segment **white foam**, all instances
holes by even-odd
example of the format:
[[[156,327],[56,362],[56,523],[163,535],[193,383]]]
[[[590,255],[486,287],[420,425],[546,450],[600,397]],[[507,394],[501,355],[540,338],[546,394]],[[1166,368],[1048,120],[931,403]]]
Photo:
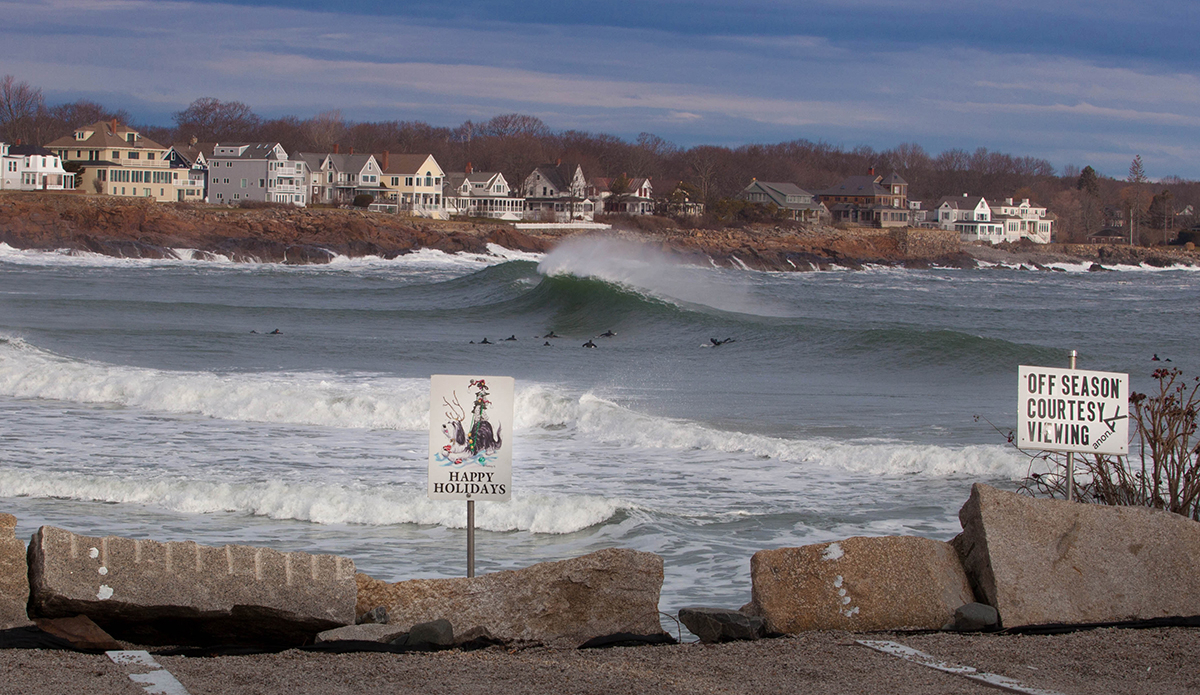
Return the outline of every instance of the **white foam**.
[[[754,295],[744,273],[734,273],[717,268],[708,269],[693,265],[686,265],[648,244],[614,237],[594,236],[568,239],[557,246],[539,262],[538,271],[546,276],[565,275],[603,280],[659,300],[675,304],[707,306],[718,310],[765,316],[783,316],[795,313]]]
[[[0,344],[0,395],[31,399],[49,399],[80,403],[117,405],[155,412],[202,415],[226,420],[346,428],[389,429],[418,432],[428,430],[428,381],[366,374],[290,373],[219,374],[204,372],[179,372],[112,365],[58,356],[11,337]],[[1028,466],[1022,457],[1001,446],[947,447],[891,441],[850,441],[784,438],[715,429],[696,422],[646,415],[590,393],[575,396],[557,388],[528,382],[517,389],[514,426],[519,430],[570,430],[570,435],[613,446],[682,451],[715,451],[878,475],[917,474],[940,476],[967,474],[1018,478]]]
[[[39,471],[0,467],[0,498],[21,496],[142,505],[181,513],[198,514],[233,512],[279,520],[293,520],[324,524],[356,524],[376,526],[399,524],[435,525],[450,528],[465,528],[465,508],[460,502],[430,501],[424,489],[413,486],[283,482],[219,483],[178,477],[151,479],[147,476],[135,477]],[[514,492],[510,503],[481,505],[476,514],[476,528],[495,532],[520,531],[548,534],[573,533],[608,520],[621,509],[635,508],[619,500],[598,496]]]
[[[29,266],[112,267],[199,266],[208,268],[217,267],[229,269],[252,269],[264,266],[284,272],[319,272],[355,270],[379,271],[398,270],[420,270],[472,272],[482,268],[514,260],[539,261],[544,255],[510,250],[495,244],[487,244],[488,253],[448,253],[432,249],[421,249],[389,259],[378,256],[349,257],[332,253],[329,262],[303,265],[287,265],[271,263],[234,262],[227,256],[186,248],[170,249],[178,258],[151,259],[147,258],[121,258],[85,251],[62,249],[49,251],[16,249],[4,243],[0,243],[0,263]]]

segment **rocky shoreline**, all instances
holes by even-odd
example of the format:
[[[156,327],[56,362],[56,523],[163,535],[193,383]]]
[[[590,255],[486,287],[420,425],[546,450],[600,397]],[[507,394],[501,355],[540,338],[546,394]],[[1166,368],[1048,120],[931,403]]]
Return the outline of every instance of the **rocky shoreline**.
[[[358,210],[278,207],[236,208],[69,194],[7,192],[0,194],[0,242],[16,249],[96,253],[119,258],[178,258],[180,249],[190,249],[193,258],[227,258],[234,261],[297,264],[326,263],[338,256],[391,258],[423,249],[457,252],[487,253],[490,243],[515,251],[546,252],[568,236],[596,232],[521,231],[503,222],[438,221]],[[982,263],[1046,269],[1051,263],[1089,263],[1101,268],[1115,265],[1200,266],[1200,252],[1176,247],[1143,248],[1057,244],[1038,247],[1020,245],[982,246],[958,244],[953,232],[760,225],[737,229],[707,230],[668,227],[645,231],[628,229],[618,220],[612,233],[636,237],[688,262],[773,271],[806,271],[841,267],[857,269],[870,265],[912,267],[975,267]]]

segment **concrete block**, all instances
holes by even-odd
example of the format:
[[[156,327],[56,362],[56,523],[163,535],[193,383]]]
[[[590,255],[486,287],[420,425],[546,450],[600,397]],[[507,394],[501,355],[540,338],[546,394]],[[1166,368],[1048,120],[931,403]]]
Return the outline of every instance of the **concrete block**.
[[[35,532],[29,550],[32,613],[38,617],[65,617],[83,613],[118,639],[144,644],[301,644],[318,632],[354,622],[356,593],[354,561],[345,558],[243,546],[210,547],[190,542],[164,543],[115,537],[85,537],[48,525]]]

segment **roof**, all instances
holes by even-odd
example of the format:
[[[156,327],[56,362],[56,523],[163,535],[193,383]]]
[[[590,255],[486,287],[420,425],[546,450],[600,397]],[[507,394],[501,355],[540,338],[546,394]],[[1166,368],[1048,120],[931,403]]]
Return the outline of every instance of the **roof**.
[[[851,176],[842,181],[839,185],[821,192],[821,196],[862,196],[889,195],[891,190],[880,185],[881,177],[868,175],[862,176]]]
[[[986,201],[982,196],[945,196],[940,199],[935,207],[939,208],[948,203],[952,209],[972,210],[978,207],[981,201]]]
[[[792,183],[784,182],[768,182],[755,180],[744,189],[744,193],[756,188],[762,190],[778,207],[790,209],[815,209],[819,206],[814,202],[812,194]],[[797,196],[809,198],[808,202],[790,202],[786,199],[790,196]]]
[[[883,184],[888,186],[895,185],[908,185],[908,182],[901,177],[894,170],[889,176],[882,181]]]
[[[115,119],[111,121],[101,121],[75,129],[72,135],[63,136],[47,144],[46,147],[55,148],[103,148],[148,149],[166,150],[166,147],[146,138],[141,137],[137,131],[127,126],[120,125]],[[84,139],[77,139],[74,133],[91,133]],[[134,141],[127,140],[129,133],[134,135]]]
[[[355,172],[360,171],[365,168],[368,162],[374,156],[370,154],[345,154],[336,153],[324,155],[323,159],[330,162],[335,170],[345,172]]]
[[[207,143],[175,143],[169,148],[172,149],[191,164],[194,164],[200,156],[211,159],[216,143],[209,142]]]
[[[382,156],[376,158],[380,163],[384,174],[405,175],[421,174],[420,169],[432,156],[432,154],[389,154],[386,158],[388,163],[386,168],[383,168],[382,163],[384,159]]]
[[[264,159],[270,155],[277,147],[281,147],[279,142],[219,142],[214,144],[214,150],[211,158],[227,159],[231,158],[249,160]],[[238,148],[242,150],[237,154],[218,153],[216,148]]]
[[[11,145],[8,149],[10,155],[21,156],[57,156],[56,153],[44,147],[32,145]]]
[[[619,177],[594,177],[588,183],[599,192],[611,192],[611,183]],[[649,179],[642,177],[627,177],[629,181],[629,191],[631,192],[640,190],[645,185],[650,183]],[[652,183],[651,188],[653,189]]]

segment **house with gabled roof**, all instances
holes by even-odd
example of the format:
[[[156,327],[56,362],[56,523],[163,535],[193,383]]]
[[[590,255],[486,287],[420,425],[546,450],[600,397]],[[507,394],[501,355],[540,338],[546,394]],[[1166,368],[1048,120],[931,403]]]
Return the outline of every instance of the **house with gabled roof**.
[[[563,164],[561,159],[552,164],[545,164],[538,167],[527,176],[522,186],[526,203],[526,219],[543,220],[562,222],[579,221],[594,221],[595,202],[587,197],[587,181],[579,164]]]
[[[444,172],[432,154],[390,154],[385,150],[378,158],[381,169],[381,186],[384,190],[371,208],[407,213],[416,216],[444,219],[448,216],[443,200],[443,188]]]
[[[292,159],[279,142],[244,142],[222,143],[215,143],[212,156],[208,158],[210,203],[236,205],[245,200],[281,203],[302,207],[308,204],[307,167],[304,161]]]
[[[148,197],[160,202],[179,200],[180,171],[172,168],[166,158],[168,148],[143,136],[136,130],[113,119],[79,127],[70,135],[52,141],[45,146],[56,154],[64,162],[73,163],[79,166],[78,180],[85,191],[105,195],[133,197]]]
[[[841,183],[818,194],[818,200],[826,206],[834,222],[844,222],[882,227],[907,226],[911,223],[907,199],[908,183],[895,172],[886,177],[876,174],[873,166],[865,176],[852,176],[845,179]]]
[[[75,174],[65,170],[60,156],[46,148],[21,144],[11,145],[0,142],[0,189],[7,190],[42,191],[57,190],[75,190]]]
[[[631,178],[622,173],[622,177],[594,177],[589,181],[588,197],[595,202],[596,208],[610,214],[651,215],[655,213],[655,203],[652,183],[648,178],[640,177]],[[612,190],[613,182],[622,178],[626,180],[625,192],[614,194]]]
[[[946,196],[940,199],[935,209],[938,225],[941,229],[957,231],[964,242],[979,241],[999,242],[1004,240],[1003,225],[992,219],[992,210],[984,197],[964,194],[960,196]]]
[[[166,158],[172,168],[187,172],[186,180],[181,176],[179,183],[180,201],[208,201],[208,159],[213,153],[215,143],[199,143],[194,137],[190,143],[175,143],[167,151]]]
[[[822,203],[817,202],[814,195],[792,183],[782,182],[766,182],[753,179],[751,183],[739,193],[739,198],[755,203],[774,206],[785,213],[788,219],[810,222],[815,222],[828,215],[828,210]]]
[[[511,195],[512,189],[501,172],[476,172],[469,161],[463,173],[450,173],[446,175],[443,185],[443,200],[448,214],[515,221],[524,219],[525,198]]]
[[[1053,225],[1057,218],[1044,207],[1031,202],[1027,197],[1016,203],[1013,198],[1005,198],[1002,202],[992,203],[993,219],[1004,225],[1004,232],[1006,240],[1015,241],[1021,238],[1027,238],[1036,243],[1050,243],[1053,235]]]
[[[295,158],[304,162],[307,169],[310,203],[334,205],[350,205],[358,195],[370,195],[377,201],[389,191],[383,184],[384,175],[382,166],[373,154],[355,154],[352,147],[349,154],[341,154],[336,145],[334,153],[296,153]]]

